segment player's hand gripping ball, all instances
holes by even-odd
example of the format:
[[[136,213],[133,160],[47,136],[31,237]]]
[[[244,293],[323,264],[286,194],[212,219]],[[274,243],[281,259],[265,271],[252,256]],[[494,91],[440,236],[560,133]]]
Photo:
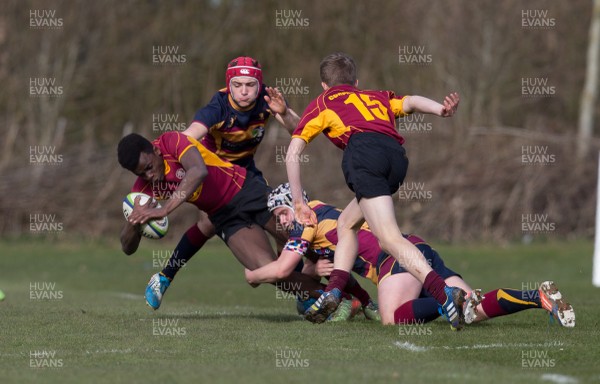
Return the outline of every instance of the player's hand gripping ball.
[[[152,239],[159,239],[163,237],[167,234],[169,226],[168,218],[166,216],[160,219],[151,220],[140,226],[140,233],[145,237]],[[134,192],[127,195],[123,201],[123,213],[127,221],[133,210],[135,200],[137,196],[140,196],[140,205],[145,205],[150,201],[154,202],[155,200],[148,195],[142,193]],[[157,203],[157,208],[160,208],[160,204]]]

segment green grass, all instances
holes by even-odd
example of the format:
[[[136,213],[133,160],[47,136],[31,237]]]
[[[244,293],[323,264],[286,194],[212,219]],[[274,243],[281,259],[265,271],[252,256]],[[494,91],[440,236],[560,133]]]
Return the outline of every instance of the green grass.
[[[542,383],[544,374],[566,375],[581,382],[599,381],[598,356],[600,302],[597,289],[591,286],[591,243],[549,243],[503,247],[489,246],[446,246],[438,248],[448,265],[461,273],[472,286],[489,290],[499,287],[519,288],[553,278],[577,310],[577,327],[572,330],[550,325],[545,311],[531,310],[470,327],[463,332],[452,332],[442,319],[425,325],[413,332],[407,327],[383,326],[360,319],[344,324],[313,325],[296,317],[294,302],[278,297],[272,285],[253,289],[245,284],[242,267],[219,241],[213,240],[181,272],[167,293],[160,311],[151,311],[144,303],[142,293],[150,276],[159,269],[153,267],[153,252],[165,253],[172,245],[160,242],[145,241],[141,250],[131,257],[124,256],[115,244],[66,241],[4,240],[0,245],[0,287],[7,297],[0,305],[0,369],[1,383],[28,383],[37,382],[75,383],[90,382],[123,383],[141,382],[254,383],[442,382],[479,383],[483,382]],[[37,300],[30,297],[45,284],[55,284],[51,291],[62,298]],[[537,356],[528,360],[545,368],[523,368],[523,353]],[[29,355],[36,350],[55,354],[51,357],[36,358]],[[55,366],[34,368],[35,363]],[[162,332],[179,333],[168,335],[154,335]],[[292,363],[300,367],[282,368]]]

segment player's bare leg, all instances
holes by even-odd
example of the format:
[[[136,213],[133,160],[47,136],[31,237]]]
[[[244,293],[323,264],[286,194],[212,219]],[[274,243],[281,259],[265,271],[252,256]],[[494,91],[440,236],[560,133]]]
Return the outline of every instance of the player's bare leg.
[[[305,318],[312,322],[321,323],[328,319],[330,315],[334,312],[341,301],[341,295],[348,282],[350,277],[350,273],[358,253],[358,246],[357,231],[364,221],[362,213],[356,199],[353,199],[338,217],[337,226],[338,242],[336,248],[334,263],[334,269],[329,278],[329,283],[323,294],[305,313]]]
[[[379,309],[382,320],[382,324],[386,325],[396,323],[394,315],[396,310],[405,303],[418,298],[422,288],[422,284],[413,276],[409,273],[402,273],[391,275],[382,280],[378,286],[378,299]]]
[[[362,198],[359,205],[371,230],[378,240],[383,251],[391,255],[399,262],[401,266],[418,279],[429,293],[435,298],[442,308],[445,316],[450,323],[453,330],[460,330],[464,325],[463,305],[466,293],[459,288],[448,287],[440,276],[433,270],[419,250],[409,241],[403,237],[396,220],[392,197],[387,195],[370,198]]]
[[[358,244],[357,232],[365,220],[362,211],[355,197],[341,213],[338,219],[337,226],[338,242],[336,248],[336,255],[334,259],[334,269],[345,271],[349,273],[351,271],[357,256],[359,243]]]

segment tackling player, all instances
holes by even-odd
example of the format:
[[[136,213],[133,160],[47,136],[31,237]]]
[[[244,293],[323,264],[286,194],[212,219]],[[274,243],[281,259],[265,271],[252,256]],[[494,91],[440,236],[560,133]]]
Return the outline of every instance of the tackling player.
[[[197,111],[191,124],[183,133],[201,141],[204,147],[226,160],[245,168],[256,175],[261,183],[267,184],[262,174],[255,166],[254,155],[264,136],[265,128],[271,115],[291,133],[299,121],[297,114],[287,106],[284,98],[278,90],[264,85],[262,69],[258,61],[250,57],[238,57],[228,64],[225,75],[226,81],[226,88],[219,90],[207,105]],[[145,292],[146,303],[156,310],[160,307],[162,296],[181,267],[187,263],[215,233],[215,228],[204,212],[200,212],[199,222],[188,229],[180,241],[163,270],[151,277]]]
[[[327,317],[337,306],[357,255],[358,243],[356,232],[365,220],[378,240],[385,252],[391,255],[422,283],[425,289],[436,299],[453,330],[461,329],[465,323],[462,309],[466,293],[457,287],[448,287],[442,278],[427,263],[425,259],[412,243],[403,237],[395,217],[392,195],[398,190],[406,174],[408,162],[403,146],[404,140],[395,130],[395,118],[416,112],[433,114],[442,117],[450,117],[455,113],[459,102],[459,94],[453,93],[446,97],[443,105],[421,96],[396,97],[391,91],[367,91],[358,89],[357,70],[353,58],[343,53],[335,53],[324,58],[320,65],[320,75],[324,92],[307,107],[296,130],[293,134],[286,158],[287,170],[297,221],[305,225],[316,225],[315,213],[302,200],[302,188],[299,159],[306,145],[322,132],[337,146],[344,150],[342,168],[347,185],[356,196],[343,211],[338,222],[338,243],[334,269],[325,292],[306,314],[307,319],[314,321],[318,318]]]
[[[337,222],[341,210],[317,200],[306,202],[316,216],[317,224],[311,227],[299,225],[295,220],[291,197],[288,184],[282,184],[273,190],[269,196],[269,209],[278,219],[281,225],[290,229],[290,237],[283,251],[277,260],[257,269],[245,271],[247,281],[252,284],[273,282],[290,276],[299,259],[305,256],[316,264],[315,273],[319,276],[329,276],[333,269],[332,261],[335,257],[337,238]],[[422,289],[422,284],[393,258],[382,251],[367,225],[363,224],[358,233],[359,245],[358,256],[352,269],[360,275],[373,281],[378,287],[379,312],[383,324],[422,324],[438,317],[438,303]],[[546,309],[563,327],[575,327],[575,313],[552,282],[543,282],[538,290],[523,291],[503,288],[490,291],[482,296],[480,290],[472,290],[459,274],[448,268],[437,252],[418,236],[412,234],[403,236],[414,245],[438,274],[444,278],[447,284],[459,287],[470,293],[463,307],[467,324],[514,313],[528,309]],[[325,318],[319,318],[319,323]]]
[[[138,176],[131,191],[144,193],[164,202],[161,208],[139,204],[139,196],[135,201],[134,208],[121,232],[122,249],[128,256],[136,251],[142,238],[138,226],[150,220],[166,216],[184,202],[189,202],[206,213],[223,240],[241,264],[250,269],[254,269],[273,261],[276,257],[265,231],[277,236],[275,220],[267,209],[267,196],[270,189],[257,176],[243,168],[220,158],[196,140],[179,132],[170,132],[160,135],[153,143],[138,134],[127,135],[118,143],[118,159],[121,166]],[[313,279],[296,271],[291,278],[285,280],[295,284],[283,284],[297,294],[318,296],[315,292],[322,287]],[[162,287],[158,294],[159,302],[164,291]]]

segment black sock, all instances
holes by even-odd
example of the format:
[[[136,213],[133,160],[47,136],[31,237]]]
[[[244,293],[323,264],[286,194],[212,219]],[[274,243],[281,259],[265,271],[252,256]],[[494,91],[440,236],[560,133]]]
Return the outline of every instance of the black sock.
[[[172,281],[179,270],[181,268],[199,251],[209,238],[204,235],[198,228],[195,223],[192,227],[190,227],[182,237],[174,250],[167,264],[161,273]]]

